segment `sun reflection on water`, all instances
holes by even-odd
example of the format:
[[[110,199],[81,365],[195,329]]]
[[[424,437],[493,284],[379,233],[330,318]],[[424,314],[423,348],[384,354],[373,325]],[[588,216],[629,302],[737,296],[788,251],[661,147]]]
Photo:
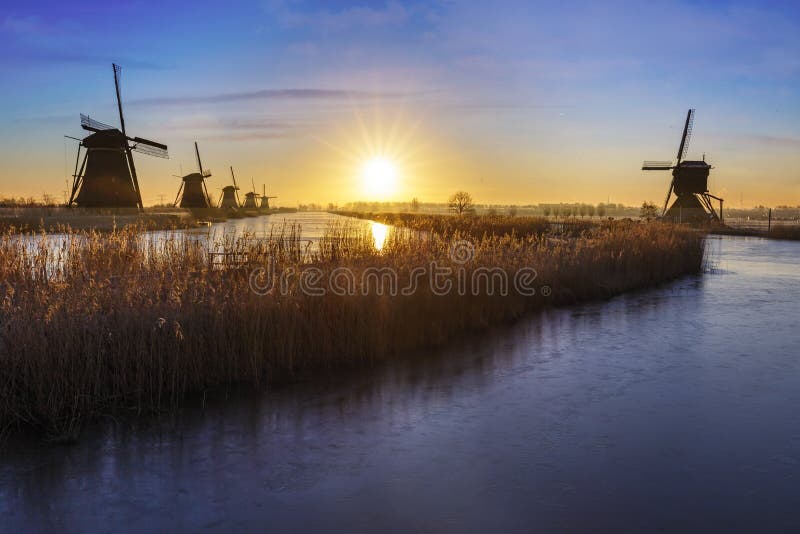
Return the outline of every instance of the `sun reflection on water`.
[[[381,251],[384,245],[387,236],[388,230],[388,226],[377,222],[371,222],[371,230],[373,239],[374,247],[379,251]]]

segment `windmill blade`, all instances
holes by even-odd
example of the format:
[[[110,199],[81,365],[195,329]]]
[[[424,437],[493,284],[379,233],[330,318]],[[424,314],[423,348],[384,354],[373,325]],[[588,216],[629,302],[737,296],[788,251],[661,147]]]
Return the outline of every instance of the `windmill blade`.
[[[132,150],[148,155],[168,159],[169,157],[167,145],[139,137],[127,138],[134,143]]]
[[[134,151],[147,155],[168,159],[169,155],[165,146],[162,148],[158,146],[152,144],[142,143],[137,142],[139,141],[133,140],[137,143],[131,148]]]
[[[174,202],[173,205],[173,207],[177,207],[181,193],[184,187],[184,182],[181,182],[179,189]]]
[[[124,135],[126,135],[125,123],[121,99],[121,92],[119,80],[121,76],[121,68],[119,65],[112,63],[114,74],[115,89],[116,93],[121,130]]]
[[[642,166],[642,170],[670,170],[674,168],[671,161],[644,161]]]
[[[95,131],[112,130],[116,129],[115,127],[95,120],[84,114],[80,114],[80,120],[82,128],[91,131]]]
[[[239,189],[237,184],[236,183],[234,171],[232,165],[230,168],[233,184],[236,190],[238,190]]]
[[[198,166],[198,172],[203,178],[207,178],[211,176],[211,172],[207,169],[203,169],[200,156],[197,142],[194,143],[195,146],[196,158]]]
[[[673,177],[665,200],[664,207],[662,213],[662,218],[666,213],[668,205],[672,192],[674,188],[674,177]]]
[[[689,141],[691,137],[695,111],[693,108],[688,110],[685,126],[683,132],[682,139],[678,150],[676,166],[680,164],[688,150]]]
[[[132,138],[127,138],[130,140],[134,142],[134,143],[147,145],[167,151],[168,148],[167,145],[150,140],[143,138],[137,137]]]

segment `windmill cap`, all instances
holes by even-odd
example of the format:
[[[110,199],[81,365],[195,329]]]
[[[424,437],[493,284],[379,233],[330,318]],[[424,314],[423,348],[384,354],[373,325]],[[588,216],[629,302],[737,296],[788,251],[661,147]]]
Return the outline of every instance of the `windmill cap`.
[[[198,182],[203,181],[205,177],[199,173],[195,172],[196,173],[191,173],[182,177],[182,180],[186,182]]]
[[[82,139],[83,146],[89,148],[114,148],[125,147],[126,140],[121,131],[114,129],[109,130],[104,130],[93,133]]]

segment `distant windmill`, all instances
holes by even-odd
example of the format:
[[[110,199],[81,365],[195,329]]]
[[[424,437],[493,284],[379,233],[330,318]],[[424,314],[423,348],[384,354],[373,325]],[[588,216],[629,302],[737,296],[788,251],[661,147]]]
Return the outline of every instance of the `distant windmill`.
[[[175,205],[178,205],[178,200],[180,197],[180,208],[207,208],[211,207],[211,203],[205,183],[205,179],[210,177],[211,173],[207,170],[203,169],[201,161],[197,142],[194,143],[198,168],[198,172],[189,174],[182,177],[182,182],[175,200]]]
[[[720,222],[722,218],[722,211],[723,199],[710,194],[708,190],[708,177],[712,166],[705,162],[705,158],[701,161],[684,161],[692,133],[695,111],[691,108],[687,114],[686,121],[677,155],[677,161],[674,166],[671,161],[645,161],[641,170],[655,170],[660,171],[671,170],[673,177],[670,184],[661,217],[680,222],[700,222],[712,220]],[[718,215],[714,208],[711,199],[717,199],[720,204],[720,211]],[[674,191],[677,200],[667,209],[671,196]]]
[[[255,189],[254,181],[251,179],[253,189],[245,194],[245,200],[243,208],[248,209],[257,209],[258,207],[256,201],[257,195]]]
[[[143,208],[142,199],[132,153],[134,151],[157,157],[168,158],[167,146],[157,142],[138,137],[131,137],[127,135],[121,100],[119,77],[122,68],[113,63],[114,78],[120,123],[120,129],[97,121],[84,114],[80,115],[82,128],[93,133],[79,141],[71,192],[67,206],[73,206],[95,208]],[[86,148],[83,159],[79,169],[81,147]]]
[[[261,210],[270,210],[269,201],[271,199],[279,198],[276,196],[267,196],[264,183],[262,186],[262,193],[260,207]]]
[[[237,192],[239,189],[236,183],[233,167],[231,166],[230,168],[233,185],[229,185],[222,188],[222,193],[219,205],[220,208],[232,210],[238,210],[240,206],[239,200]]]

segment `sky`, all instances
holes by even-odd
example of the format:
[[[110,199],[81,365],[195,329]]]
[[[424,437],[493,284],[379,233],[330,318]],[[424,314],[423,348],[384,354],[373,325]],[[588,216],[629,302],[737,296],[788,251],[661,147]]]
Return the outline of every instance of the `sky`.
[[[122,96],[128,133],[168,144],[171,159],[138,156],[136,162],[145,205],[175,198],[181,175],[196,170],[193,142],[198,141],[204,166],[213,173],[207,186],[214,197],[229,182],[232,165],[241,189],[265,187],[279,205],[382,200],[444,202],[454,190],[468,190],[478,203],[612,202],[636,205],[645,200],[662,202],[668,186],[668,174],[641,171],[642,160],[674,160],[688,108],[697,110],[688,157],[712,162],[711,192],[725,198],[727,206],[800,205],[800,2],[702,1],[638,2],[530,1],[426,1],[272,0],[229,2],[182,1],[80,2],[2,2],[0,30],[0,197],[52,195],[61,199],[73,172],[78,143],[63,136],[83,137],[78,114],[118,125],[111,62],[122,65]],[[362,168],[373,157],[384,157],[396,168],[397,184],[393,191],[363,187]]]

